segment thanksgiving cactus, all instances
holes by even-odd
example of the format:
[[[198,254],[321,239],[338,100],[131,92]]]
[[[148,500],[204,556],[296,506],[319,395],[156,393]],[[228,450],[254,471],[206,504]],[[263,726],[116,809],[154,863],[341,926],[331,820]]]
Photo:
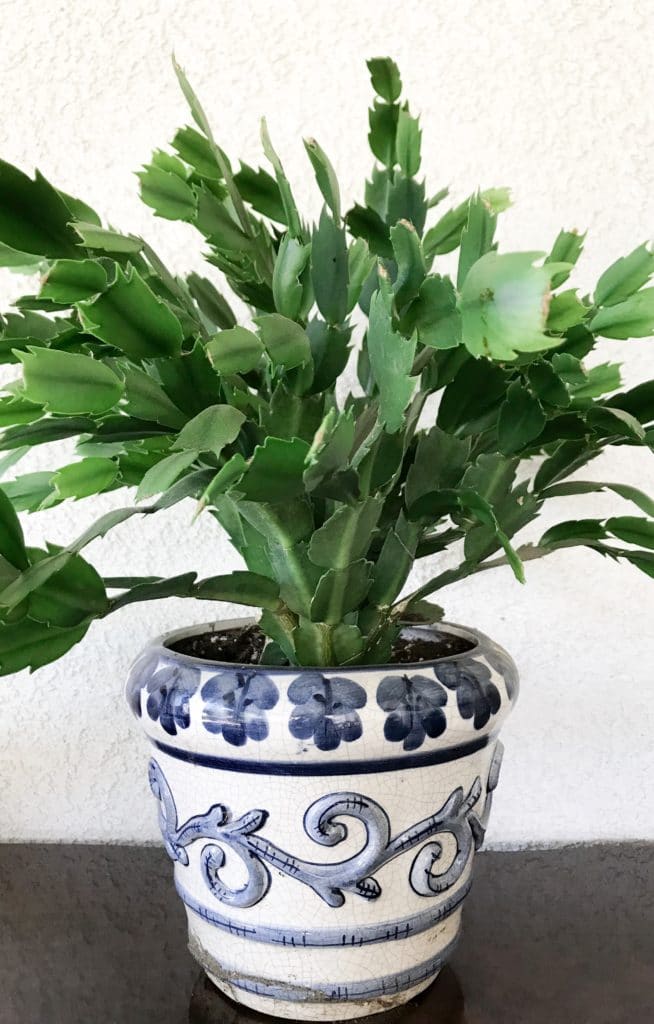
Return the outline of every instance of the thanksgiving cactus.
[[[129,604],[173,596],[235,602],[260,608],[264,663],[303,665],[378,664],[388,660],[403,623],[438,620],[442,609],[425,600],[456,581],[505,563],[523,583],[523,562],[578,544],[654,575],[654,503],[645,493],[620,483],[576,481],[573,474],[611,445],[654,445],[654,380],[624,392],[617,363],[584,367],[599,338],[637,338],[654,334],[654,253],[644,244],[607,268],[590,296],[580,296],[568,281],[583,250],[583,235],[562,230],[549,252],[500,253],[495,237],[498,217],[510,202],[506,188],[487,188],[441,214],[449,190],[431,191],[421,177],[421,127],[404,100],[397,66],[388,58],[368,61],[376,97],[370,110],[368,139],[375,161],[361,201],[345,211],[334,167],[313,138],[303,143],[324,204],[317,225],[304,220],[264,121],[260,135],[269,170],[233,164],[215,139],[205,114],[179,66],[175,70],[194,119],[139,174],[142,199],[159,217],[195,226],[206,248],[207,275],[175,276],[143,238],[107,227],[87,204],[55,188],[38,171],[34,179],[0,161],[0,264],[38,275],[38,292],[20,298],[0,322],[0,359],[19,373],[0,399],[4,477],[33,446],[75,438],[76,461],[47,472],[20,474],[0,488],[0,671],[4,674],[54,661],[85,636],[93,621]],[[218,576],[104,578],[84,557],[85,547],[131,517],[159,515],[188,498],[190,511],[218,521],[242,558],[244,570]],[[17,514],[121,489],[126,500],[65,547],[27,545]],[[560,522],[533,545],[513,541],[550,498],[607,490],[631,504],[630,515]],[[425,558],[437,566],[426,584],[407,594],[405,585],[415,562]],[[248,310],[241,324],[223,292],[228,287]],[[454,568],[439,569],[438,556],[452,548],[460,557]]]

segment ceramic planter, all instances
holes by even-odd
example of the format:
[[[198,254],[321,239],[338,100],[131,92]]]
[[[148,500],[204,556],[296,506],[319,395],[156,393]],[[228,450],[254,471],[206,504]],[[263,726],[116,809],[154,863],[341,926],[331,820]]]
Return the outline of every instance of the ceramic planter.
[[[187,910],[191,951],[215,984],[236,1001],[268,1014],[305,1020],[336,1020],[376,1013],[408,1001],[432,982],[457,941],[463,902],[470,888],[473,857],[482,844],[503,751],[496,735],[517,696],[517,672],[507,653],[480,633],[450,625],[438,629],[470,639],[476,646],[466,653],[412,665],[321,669],[271,668],[204,661],[172,651],[168,645],[183,636],[212,629],[208,625],[168,635],[147,648],[132,669],[126,694],[153,747],[149,769],[150,787],[157,800],[164,844],[174,863],[175,884]]]

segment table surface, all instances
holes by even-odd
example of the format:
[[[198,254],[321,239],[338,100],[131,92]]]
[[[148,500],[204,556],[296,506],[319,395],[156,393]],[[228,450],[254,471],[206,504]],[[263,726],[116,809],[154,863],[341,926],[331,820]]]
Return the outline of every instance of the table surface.
[[[473,890],[465,905],[463,937],[451,964],[423,1000],[400,1017],[407,1024],[593,1024],[649,1024],[654,1021],[654,847],[634,844],[577,847],[554,850],[480,854],[476,862]],[[0,845],[0,1023],[9,1024],[180,1024],[267,1022],[271,1019],[242,1013],[210,991],[187,952],[185,912],[173,889],[171,864],[159,849],[139,847]]]

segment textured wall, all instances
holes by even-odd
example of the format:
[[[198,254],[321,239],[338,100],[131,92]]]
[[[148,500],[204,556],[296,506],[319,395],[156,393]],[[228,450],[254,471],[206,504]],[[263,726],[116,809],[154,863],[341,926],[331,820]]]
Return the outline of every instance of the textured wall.
[[[309,2],[112,0],[90,5],[79,0],[0,0],[2,156],[29,169],[36,165],[62,188],[85,197],[117,226],[147,233],[176,270],[198,265],[199,247],[193,231],[153,219],[139,201],[133,171],[188,118],[168,61],[173,48],[191,76],[227,152],[258,161],[258,117],[263,111],[301,200],[314,212],[319,203],[299,136],[315,133],[339,170],[347,197],[353,198],[370,166],[364,138],[369,90],[363,58],[389,52],[399,61],[414,109],[422,112],[426,136],[424,168],[433,189],[451,181],[456,199],[481,186],[512,184],[517,205],[501,218],[502,248],[547,249],[561,226],[591,229],[577,281],[588,288],[605,265],[647,237],[654,222],[654,144],[651,100],[654,9],[648,0],[552,0],[545,4],[512,0]],[[446,600],[450,619],[479,626],[512,651],[522,672],[523,695],[505,736],[507,755],[489,839],[498,846],[586,839],[654,837],[654,802],[651,779],[654,720],[654,589],[644,576],[584,552],[569,552],[528,566],[529,588],[520,588],[505,570],[453,587]],[[126,610],[93,628],[85,643],[56,665],[0,683],[0,838],[144,841],[156,836],[155,813],[146,789],[144,744],[122,701],[123,681],[130,661],[150,636],[172,626],[210,618],[213,609],[173,600]],[[212,522],[191,523],[185,507],[162,520],[126,524],[88,551],[92,561],[113,573],[175,573],[192,567],[215,572],[237,564]],[[31,517],[28,537],[62,542],[120,499],[116,496]],[[651,455],[622,448],[595,462],[587,477],[653,485]],[[628,385],[654,374],[653,342],[606,343],[602,359],[628,359]],[[533,532],[560,518],[623,509],[618,498],[562,499]],[[0,282],[3,308],[22,284],[6,274]],[[28,468],[51,468],[39,455]]]

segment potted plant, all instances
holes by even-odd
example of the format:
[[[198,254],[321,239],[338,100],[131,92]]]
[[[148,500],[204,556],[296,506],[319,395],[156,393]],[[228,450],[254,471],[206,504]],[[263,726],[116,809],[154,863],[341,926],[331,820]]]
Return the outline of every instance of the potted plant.
[[[494,240],[497,217],[510,203],[506,189],[482,190],[440,216],[447,189],[432,195],[419,177],[421,129],[402,97],[398,69],[390,59],[373,59],[369,141],[376,161],[363,200],[344,214],[334,169],[316,140],[304,143],[324,205],[317,225],[304,222],[264,122],[261,141],[272,172],[229,163],[181,69],[176,70],[194,119],[140,172],[141,196],[158,216],[195,225],[206,243],[207,259],[250,312],[244,325],[208,277],[173,275],[143,238],[105,227],[89,205],[4,163],[0,164],[0,255],[3,265],[39,273],[39,287],[3,318],[0,351],[19,373],[0,400],[4,473],[35,445],[76,437],[76,460],[54,471],[20,475],[0,488],[0,670],[6,674],[55,660],[84,637],[93,621],[129,604],[175,596],[234,602],[260,609],[258,618],[183,628],[154,642],[133,665],[126,694],[152,745],[149,775],[179,893],[188,909],[191,950],[218,987],[256,1010],[299,1019],[337,1019],[365,1015],[401,1004],[430,984],[456,940],[475,851],[482,843],[502,755],[497,733],[517,696],[517,675],[509,655],[476,630],[447,624],[430,597],[454,582],[503,564],[523,583],[525,562],[577,544],[654,575],[654,501],[631,486],[571,478],[609,445],[650,445],[654,439],[654,380],[623,392],[617,364],[583,365],[599,339],[654,334],[654,255],[644,244],[607,268],[591,296],[581,298],[567,282],[583,247],[583,235],[562,230],[549,253],[500,253]],[[218,577],[103,578],[85,558],[85,547],[131,517],[158,515],[187,498],[224,528],[246,568]],[[28,547],[16,513],[134,486],[135,500],[108,513],[66,546]],[[513,538],[551,498],[606,490],[632,504],[626,515],[560,522],[534,544],[514,545]],[[437,568],[424,585],[405,592],[414,563],[435,557]],[[438,556],[451,550],[459,556],[442,569]],[[358,385],[347,375],[355,350]]]

